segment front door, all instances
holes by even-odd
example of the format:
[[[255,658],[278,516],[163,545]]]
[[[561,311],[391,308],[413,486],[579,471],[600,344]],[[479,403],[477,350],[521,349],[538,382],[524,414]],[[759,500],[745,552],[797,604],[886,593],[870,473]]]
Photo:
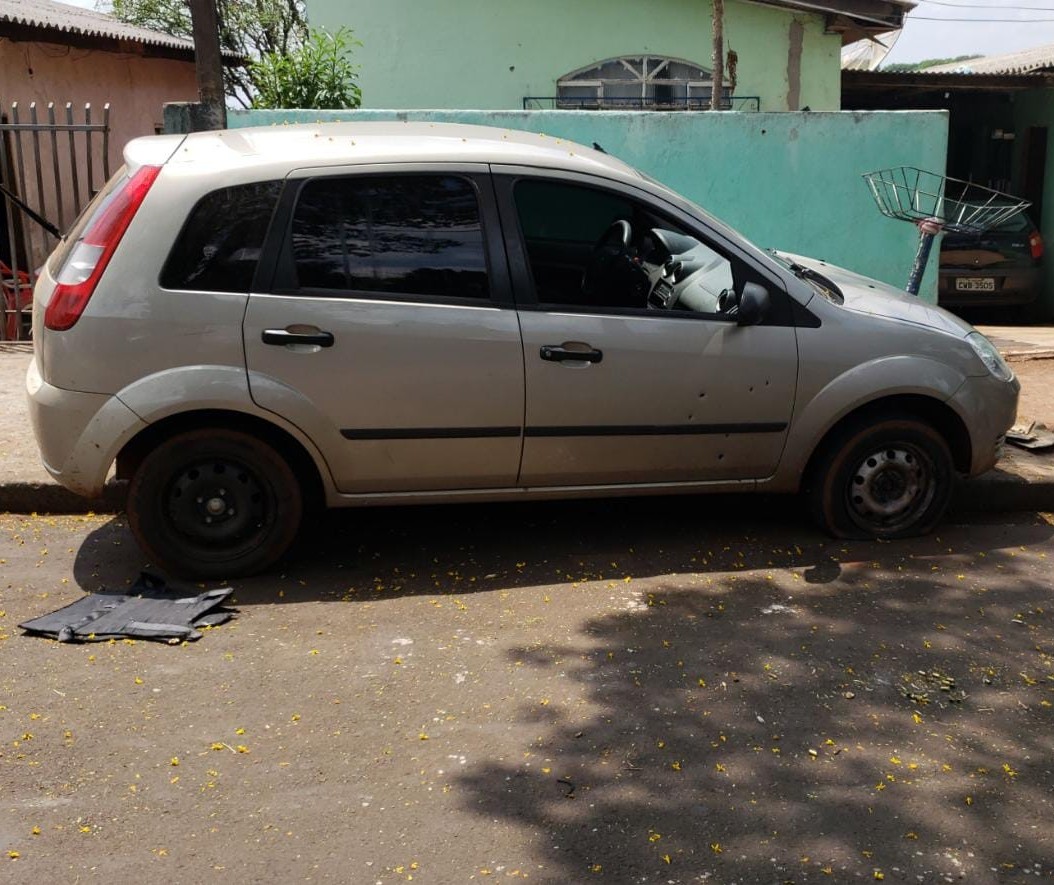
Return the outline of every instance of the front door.
[[[487,231],[498,231],[489,176],[468,166],[451,170],[313,175],[309,170],[289,182],[281,204],[286,215],[275,281],[266,294],[251,294],[244,322],[244,340],[253,400],[295,422],[322,448],[340,492],[359,493],[513,487],[519,466],[524,400],[522,349],[502,250],[488,244]]]
[[[522,175],[500,179],[499,193],[517,287],[524,350],[527,404],[521,486],[546,486],[747,480],[771,476],[779,461],[792,412],[797,376],[797,349],[793,326],[775,322],[786,312],[774,310],[769,322],[753,326],[737,326],[734,295],[759,272],[699,231],[638,196],[617,188]],[[774,299],[787,295],[766,281]]]

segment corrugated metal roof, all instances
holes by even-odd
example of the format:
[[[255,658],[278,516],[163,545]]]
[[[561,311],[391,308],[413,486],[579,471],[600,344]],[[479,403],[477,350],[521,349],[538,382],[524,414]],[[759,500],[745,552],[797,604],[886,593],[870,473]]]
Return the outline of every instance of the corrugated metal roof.
[[[111,15],[50,0],[0,0],[0,33],[4,22],[8,22],[70,34],[107,38],[183,50],[193,53],[194,45],[192,40],[175,36],[122,22]]]
[[[1004,54],[989,56],[926,68],[918,73],[1009,74],[1022,74],[1035,73],[1054,69],[1054,43],[1022,50]]]

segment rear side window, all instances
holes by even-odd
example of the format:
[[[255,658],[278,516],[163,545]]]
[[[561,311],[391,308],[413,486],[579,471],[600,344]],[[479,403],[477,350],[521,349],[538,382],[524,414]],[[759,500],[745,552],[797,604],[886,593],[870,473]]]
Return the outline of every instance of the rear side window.
[[[401,175],[309,180],[302,188],[292,221],[291,240],[297,290],[324,290],[326,295],[337,292],[484,299],[490,296],[480,212],[474,185],[463,177],[446,175]]]
[[[245,293],[250,290],[266,233],[281,187],[281,181],[268,181],[224,188],[211,192],[200,200],[191,212],[163,268],[159,284],[166,289]]]

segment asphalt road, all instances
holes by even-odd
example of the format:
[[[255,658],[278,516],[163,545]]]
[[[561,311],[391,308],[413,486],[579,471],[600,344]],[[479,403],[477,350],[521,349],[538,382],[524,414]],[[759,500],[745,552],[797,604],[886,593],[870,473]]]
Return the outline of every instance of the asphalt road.
[[[101,586],[122,587],[145,565],[120,517],[0,517],[0,880],[13,883],[124,881],[161,877],[171,881],[506,882],[740,883],[886,881],[1018,882],[1054,877],[1054,601],[1051,593],[1054,517],[1027,514],[953,518],[936,536],[905,543],[837,543],[810,529],[792,502],[705,498],[369,511],[330,516],[315,525],[283,573],[236,583],[236,620],[185,646],[119,641],[68,646],[23,635],[16,625]]]

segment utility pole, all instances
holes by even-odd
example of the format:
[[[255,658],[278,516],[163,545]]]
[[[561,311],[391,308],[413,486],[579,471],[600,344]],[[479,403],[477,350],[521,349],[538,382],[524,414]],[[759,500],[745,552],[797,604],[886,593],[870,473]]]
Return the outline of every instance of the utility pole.
[[[216,0],[190,0],[199,104],[196,113],[192,113],[194,130],[223,129],[227,126]]]
[[[712,63],[712,92],[710,110],[722,110],[724,71],[723,20],[724,8],[724,0],[712,0],[713,14],[712,34],[713,38]]]

